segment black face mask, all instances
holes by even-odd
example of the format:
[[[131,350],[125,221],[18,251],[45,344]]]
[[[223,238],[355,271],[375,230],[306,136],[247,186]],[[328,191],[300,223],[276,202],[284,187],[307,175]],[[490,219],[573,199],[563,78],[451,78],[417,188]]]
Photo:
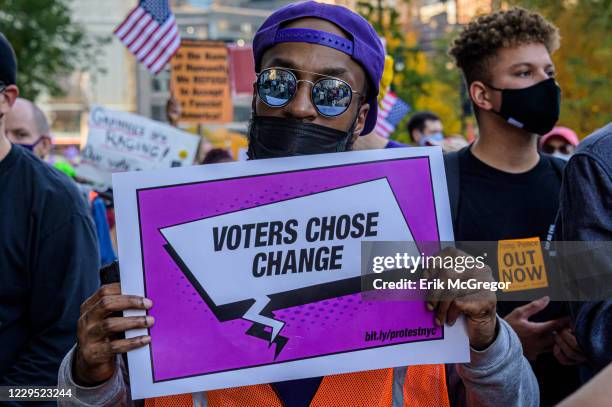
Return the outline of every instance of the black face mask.
[[[501,89],[486,85],[491,88],[502,92],[502,102],[500,112],[492,111],[502,117],[509,123],[514,126],[523,129],[528,132],[543,135],[549,132],[554,126],[559,119],[560,111],[560,97],[561,91],[554,78],[550,78],[527,88],[517,89]]]
[[[337,152],[351,150],[353,133],[356,121],[348,132],[339,131],[328,127],[292,119],[274,117],[254,116],[249,123],[248,138],[249,143],[248,154],[249,159],[272,158]]]

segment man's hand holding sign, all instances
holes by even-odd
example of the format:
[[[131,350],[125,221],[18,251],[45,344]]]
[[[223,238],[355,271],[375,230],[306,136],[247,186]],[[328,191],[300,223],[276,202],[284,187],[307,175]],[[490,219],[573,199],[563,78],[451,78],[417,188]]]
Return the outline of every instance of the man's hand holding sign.
[[[77,333],[77,351],[73,368],[74,379],[78,384],[90,386],[105,382],[113,375],[116,367],[116,355],[122,354],[146,345],[150,343],[150,336],[142,336],[126,339],[120,339],[127,330],[152,327],[155,319],[151,316],[143,316],[131,317],[119,316],[115,314],[130,310],[147,310],[151,308],[152,304],[151,300],[139,296],[127,295],[122,295],[119,282],[101,286],[97,292],[82,304]]]
[[[496,296],[493,291],[484,289],[452,289],[446,287],[441,289],[435,288],[429,291],[427,297],[427,305],[428,309],[435,312],[436,323],[440,325],[447,324],[453,326],[461,314],[466,316],[467,330],[471,348],[479,350],[485,349],[495,340],[497,319],[496,312]],[[441,281],[456,280],[467,281],[471,279],[482,282],[494,282],[490,267],[486,266],[482,267],[471,267],[459,273],[455,270],[446,268],[434,268],[427,270],[424,275],[428,281],[437,280]],[[448,246],[437,256],[465,257],[469,255],[462,251]]]

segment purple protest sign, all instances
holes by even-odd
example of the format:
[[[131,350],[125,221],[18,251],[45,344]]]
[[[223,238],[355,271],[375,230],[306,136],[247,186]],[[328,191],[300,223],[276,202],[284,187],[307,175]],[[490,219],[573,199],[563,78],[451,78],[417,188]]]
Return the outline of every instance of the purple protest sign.
[[[360,243],[364,240],[397,241],[426,241],[453,240],[441,154],[435,147],[313,156],[208,166],[135,174],[120,174],[114,178],[118,223],[124,218],[127,227],[119,227],[122,291],[152,298],[154,306],[149,312],[157,321],[150,330],[131,334],[150,334],[152,339],[149,347],[129,354],[133,393],[139,397],[236,386],[417,363],[433,363],[467,360],[467,340],[461,328],[438,328],[423,302],[363,301],[355,281],[360,275]],[[438,354],[426,354],[435,348]]]

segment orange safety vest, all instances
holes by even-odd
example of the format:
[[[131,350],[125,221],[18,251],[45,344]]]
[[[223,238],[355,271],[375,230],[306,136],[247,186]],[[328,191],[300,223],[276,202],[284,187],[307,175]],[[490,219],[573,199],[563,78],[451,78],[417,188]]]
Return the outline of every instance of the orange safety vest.
[[[309,407],[450,407],[444,364],[437,365],[422,365],[391,369],[384,369],[328,376],[324,377]],[[207,407],[283,407],[282,403],[270,384],[263,384],[210,391],[206,392]],[[193,401],[191,393],[173,396],[161,397],[145,400],[145,407],[193,407]]]

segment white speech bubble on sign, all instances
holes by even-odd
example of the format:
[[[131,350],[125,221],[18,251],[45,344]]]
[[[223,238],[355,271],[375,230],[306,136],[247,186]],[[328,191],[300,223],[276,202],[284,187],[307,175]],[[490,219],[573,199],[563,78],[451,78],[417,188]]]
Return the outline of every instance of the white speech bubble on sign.
[[[358,292],[360,287],[358,280],[361,274],[361,240],[392,241],[413,241],[413,236],[387,179],[382,178],[361,183],[193,221],[160,229],[168,244],[166,248],[220,321],[243,318],[272,328],[272,333],[265,336],[270,342],[274,341],[285,322],[272,319],[271,310]],[[318,248],[342,245],[340,264],[340,269],[289,273],[256,277],[253,270],[255,257],[259,253],[281,252],[285,254],[292,249],[299,253],[301,249]],[[215,251],[213,228],[278,221],[285,222],[290,219],[297,220],[297,239],[291,244],[285,244],[254,247],[252,238],[247,249],[243,245],[232,251],[224,245],[222,250]],[[306,228],[309,220],[315,218],[349,215],[377,213],[376,219],[375,236],[308,242],[306,238]]]

